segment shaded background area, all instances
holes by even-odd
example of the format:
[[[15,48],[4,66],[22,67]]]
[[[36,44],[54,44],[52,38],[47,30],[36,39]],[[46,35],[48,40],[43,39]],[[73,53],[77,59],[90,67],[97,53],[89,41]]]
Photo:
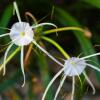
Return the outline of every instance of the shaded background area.
[[[46,36],[51,38],[61,45],[64,49],[64,50],[70,54],[70,56],[78,56],[81,52],[83,56],[95,53],[100,51],[100,47],[94,45],[99,45],[100,43],[100,33],[99,35],[100,29],[100,0],[17,0],[18,5],[22,20],[26,22],[25,13],[28,12],[32,13],[35,17],[37,21],[40,21],[40,23],[45,22],[51,22],[55,24],[59,27],[70,26],[77,26],[87,30],[89,30],[85,33],[74,31],[70,31],[58,32],[58,36],[55,35],[57,34],[50,34]],[[5,76],[2,76],[2,72],[0,72],[0,99],[3,100],[40,100],[47,85],[54,75],[59,71],[61,67],[56,64],[39,50],[33,45],[33,49],[34,49],[29,56],[28,60],[25,63],[26,84],[24,88],[20,88],[23,81],[23,79],[20,67],[20,52],[19,52],[11,59],[7,65],[7,71]],[[76,100],[99,100],[100,98],[100,73],[98,73],[94,71],[87,68],[88,75],[92,82],[96,88],[97,92],[93,97],[91,87],[85,82],[83,77],[82,75],[83,85],[83,89],[80,88],[80,83],[77,77],[76,79],[77,81],[75,87],[76,85],[75,96]],[[18,21],[16,15],[13,15],[13,0],[1,0],[0,3],[0,27],[6,27],[11,28],[12,24]],[[52,29],[47,27],[45,27],[37,29],[36,33],[35,33],[40,44],[56,58],[59,60],[59,58],[64,58],[62,54],[55,47],[49,43],[41,39],[42,34],[43,35],[44,30]],[[72,85],[71,87],[72,79],[68,77],[62,88],[60,92],[57,100],[70,100],[71,91]],[[5,51],[7,47],[8,46],[4,44],[6,44],[11,40],[7,37],[0,39],[0,60],[1,64],[2,64]],[[52,86],[52,87],[48,93],[47,98],[46,100],[53,100],[54,95],[61,78],[62,77],[59,77]],[[95,61],[97,66],[99,66],[100,62],[100,60],[94,57],[91,60]],[[0,29],[0,34],[2,34],[9,31]],[[13,53],[16,47],[15,45],[9,53]],[[29,18],[29,24],[33,24],[32,20],[33,19]],[[29,46],[25,47],[25,54],[27,53],[28,47]]]

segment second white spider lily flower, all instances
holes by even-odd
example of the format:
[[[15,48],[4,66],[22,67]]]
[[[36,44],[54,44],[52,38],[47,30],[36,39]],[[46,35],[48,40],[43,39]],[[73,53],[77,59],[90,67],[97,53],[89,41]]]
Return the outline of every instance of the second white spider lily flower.
[[[9,36],[10,36],[11,42],[10,46],[8,47],[5,53],[4,59],[4,63],[0,68],[1,71],[3,68],[3,74],[4,76],[6,71],[5,70],[6,64],[5,62],[7,58],[7,56],[9,52],[9,51],[14,44],[21,47],[21,60],[20,58],[21,64],[21,68],[24,79],[24,81],[22,87],[25,85],[25,78],[24,67],[23,69],[24,65],[23,61],[24,59],[24,46],[29,45],[31,43],[35,44],[39,49],[43,52],[55,62],[61,66],[62,66],[64,65],[57,60],[51,55],[43,48],[38,44],[34,38],[34,32],[33,28],[34,29],[41,26],[46,25],[48,25],[53,26],[57,28],[55,24],[51,23],[46,23],[48,22],[44,23],[41,23],[33,26],[29,26],[31,25],[27,22],[25,22],[21,21],[21,19],[18,8],[16,2],[14,2],[14,7],[17,15],[18,21],[19,22],[14,23],[11,28],[10,30],[9,28],[10,32],[2,35],[0,35],[0,37]]]
[[[93,90],[93,94],[95,94],[95,89],[92,83],[86,74],[85,71],[86,66],[94,69],[95,70],[100,72],[100,69],[97,67],[91,64],[90,65],[87,59],[94,56],[100,55],[100,53],[96,53],[94,54],[80,58],[74,57],[69,58],[71,59],[65,60],[64,61],[63,68],[57,73],[49,83],[43,95],[42,100],[45,100],[46,95],[49,89],[55,80],[63,73],[63,77],[60,83],[60,85],[59,85],[55,95],[54,100],[56,100],[62,86],[67,76],[73,77],[72,78],[72,91],[71,100],[73,100],[74,96],[75,86],[75,76],[78,76],[79,78],[79,75],[83,74],[85,78],[89,84],[92,88]]]

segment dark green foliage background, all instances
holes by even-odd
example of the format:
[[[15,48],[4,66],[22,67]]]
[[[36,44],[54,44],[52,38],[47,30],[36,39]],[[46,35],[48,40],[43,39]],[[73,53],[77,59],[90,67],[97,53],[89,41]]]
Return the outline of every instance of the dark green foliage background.
[[[30,12],[35,16],[37,20],[39,20],[45,16],[47,16],[46,18],[41,21],[44,22],[51,22],[55,23],[58,27],[71,26],[77,26],[83,28],[88,28],[92,35],[92,37],[88,38],[81,32],[76,31],[60,32],[58,37],[57,38],[55,34],[52,34],[47,36],[57,41],[65,50],[67,52],[72,56],[76,56],[82,52],[84,56],[87,55],[95,53],[100,51],[100,47],[94,47],[95,44],[99,45],[100,43],[100,33],[99,35],[100,29],[100,0],[18,0],[17,2],[19,7],[22,20],[25,21],[25,12]],[[51,72],[55,73],[50,69],[51,65],[47,63],[47,61],[46,57],[42,54],[38,54],[38,55],[34,52],[32,55],[31,60],[29,66],[29,72],[25,71],[26,73],[26,78],[29,89],[27,94],[29,94],[28,97],[29,100],[38,99],[37,96],[32,91],[33,88],[31,88],[33,85],[32,80],[31,80],[34,73],[36,77],[40,80],[42,80],[41,85],[46,88],[47,84],[51,79],[53,77]],[[7,65],[7,75],[3,77],[1,72],[0,77],[0,92],[3,96],[7,91],[12,90],[14,90],[16,94],[15,97],[16,99],[17,97],[20,99],[22,98],[18,91],[16,89],[16,84],[20,85],[21,78],[22,76],[20,68],[19,60],[19,52],[18,55],[13,58]],[[12,14],[13,7],[12,2],[13,4],[13,1],[7,0],[0,0],[0,27],[11,27],[13,23],[17,22],[17,17]],[[54,93],[53,89],[49,92],[48,93],[47,100],[52,100],[52,94],[54,97]],[[7,38],[3,38],[5,39],[0,39],[0,44],[6,44],[11,39]],[[50,53],[50,48],[52,48],[52,50],[55,50],[53,46],[48,43],[44,43],[47,48],[47,49]],[[96,57],[94,57],[90,59],[94,61],[99,65],[100,64],[100,60]],[[83,95],[84,97],[84,92],[78,92],[78,95],[76,95],[76,98],[80,98],[80,100]],[[100,84],[100,73],[96,72],[95,71],[96,78]],[[2,58],[4,54],[4,50],[3,53],[0,53],[0,58],[1,58],[0,62],[2,63]],[[0,29],[0,34],[2,34],[6,32],[5,30]],[[54,6],[54,11],[52,16],[52,20],[51,17],[52,9]],[[4,48],[0,45],[0,49]],[[16,48],[12,48],[12,52]],[[8,74],[13,73],[13,76]],[[41,32],[40,35],[44,32]],[[31,73],[31,74],[28,73],[32,72]],[[85,87],[85,86],[86,85],[82,86]],[[40,92],[43,93],[43,92],[44,91]],[[34,61],[37,60],[36,62]],[[11,71],[9,70],[12,69]]]

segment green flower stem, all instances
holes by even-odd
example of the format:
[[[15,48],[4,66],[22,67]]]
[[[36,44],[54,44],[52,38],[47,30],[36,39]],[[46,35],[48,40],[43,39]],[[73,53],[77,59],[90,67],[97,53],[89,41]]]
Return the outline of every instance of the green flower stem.
[[[47,37],[43,36],[41,38],[48,42],[52,44],[63,54],[66,59],[69,59],[70,57],[59,44],[53,40]]]
[[[83,29],[78,27],[63,27],[61,28],[53,29],[45,31],[44,32],[45,35],[56,32],[58,32],[70,30],[75,30],[73,31],[77,30],[76,31],[86,32],[87,31]]]

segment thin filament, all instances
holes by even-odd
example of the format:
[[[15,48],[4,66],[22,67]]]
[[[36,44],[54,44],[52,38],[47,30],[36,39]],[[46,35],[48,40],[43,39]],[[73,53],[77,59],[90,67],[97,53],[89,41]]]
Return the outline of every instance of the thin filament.
[[[72,91],[71,100],[74,100],[74,96],[75,88],[75,76],[73,76],[72,79]]]
[[[46,25],[54,26],[57,30],[57,26],[55,24],[51,23],[41,23],[39,24],[38,24],[34,26],[31,27],[33,28],[35,28]],[[56,30],[56,34],[58,35],[57,32]]]
[[[31,41],[43,52],[54,61],[58,64],[63,67],[63,64],[61,63],[52,56],[44,49],[39,45],[37,44],[35,40]]]
[[[25,16],[28,21],[28,15],[31,19],[32,17],[33,22],[37,25],[38,23],[34,15],[33,16],[30,12],[26,12],[25,15]]]
[[[96,56],[100,55],[100,53],[97,53],[90,55],[80,58],[81,59],[85,59]]]
[[[34,26],[31,27],[34,28],[35,28],[46,25],[50,25],[56,27],[57,29],[57,26],[55,24],[51,23],[41,23],[39,24],[38,24]]]
[[[98,66],[99,66],[99,64],[92,60],[85,60],[85,61],[94,63],[95,64]]]
[[[80,76],[75,68],[73,68],[75,71],[79,79],[81,86],[82,88],[82,81]]]
[[[88,83],[89,83],[92,88],[93,92],[94,95],[95,93],[95,87],[94,86],[84,71],[83,74],[85,77]]]
[[[12,29],[1,27],[0,28],[0,29],[9,30],[10,30]]]
[[[4,34],[0,35],[0,37],[3,37],[9,35],[9,33]]]
[[[6,61],[8,53],[11,48],[13,44],[14,43],[10,44],[5,53],[4,57],[3,70],[3,75],[5,75],[6,71]]]
[[[15,39],[8,43],[10,44],[9,47],[7,48],[7,51],[5,53],[4,59],[6,59],[6,56],[7,54],[6,53],[7,51],[10,51],[8,50],[10,48],[11,44],[13,45],[15,40],[16,41],[19,38]],[[4,60],[4,63],[0,66],[0,72],[4,66],[4,72],[3,72],[3,75],[5,75],[5,64],[6,64],[6,60]],[[10,43],[12,43],[10,44]]]
[[[14,8],[16,12],[18,20],[19,20],[20,23],[21,21],[21,19],[18,7],[16,2],[12,3],[14,4]]]
[[[56,100],[59,93],[64,82],[67,76],[66,74],[61,81],[59,86],[57,90],[55,95],[54,100]]]
[[[86,65],[100,72],[100,69],[90,64],[88,64]]]
[[[0,45],[2,46],[6,46],[12,43],[15,43],[13,42],[19,39],[20,38],[17,38],[4,45]]]
[[[22,88],[25,84],[25,79],[24,66],[24,47],[22,45],[21,50],[21,68],[24,80],[22,86]]]
[[[53,78],[49,83],[43,95],[42,100],[45,100],[46,95],[49,89],[53,83],[57,78],[64,70],[64,68],[62,68]]]

